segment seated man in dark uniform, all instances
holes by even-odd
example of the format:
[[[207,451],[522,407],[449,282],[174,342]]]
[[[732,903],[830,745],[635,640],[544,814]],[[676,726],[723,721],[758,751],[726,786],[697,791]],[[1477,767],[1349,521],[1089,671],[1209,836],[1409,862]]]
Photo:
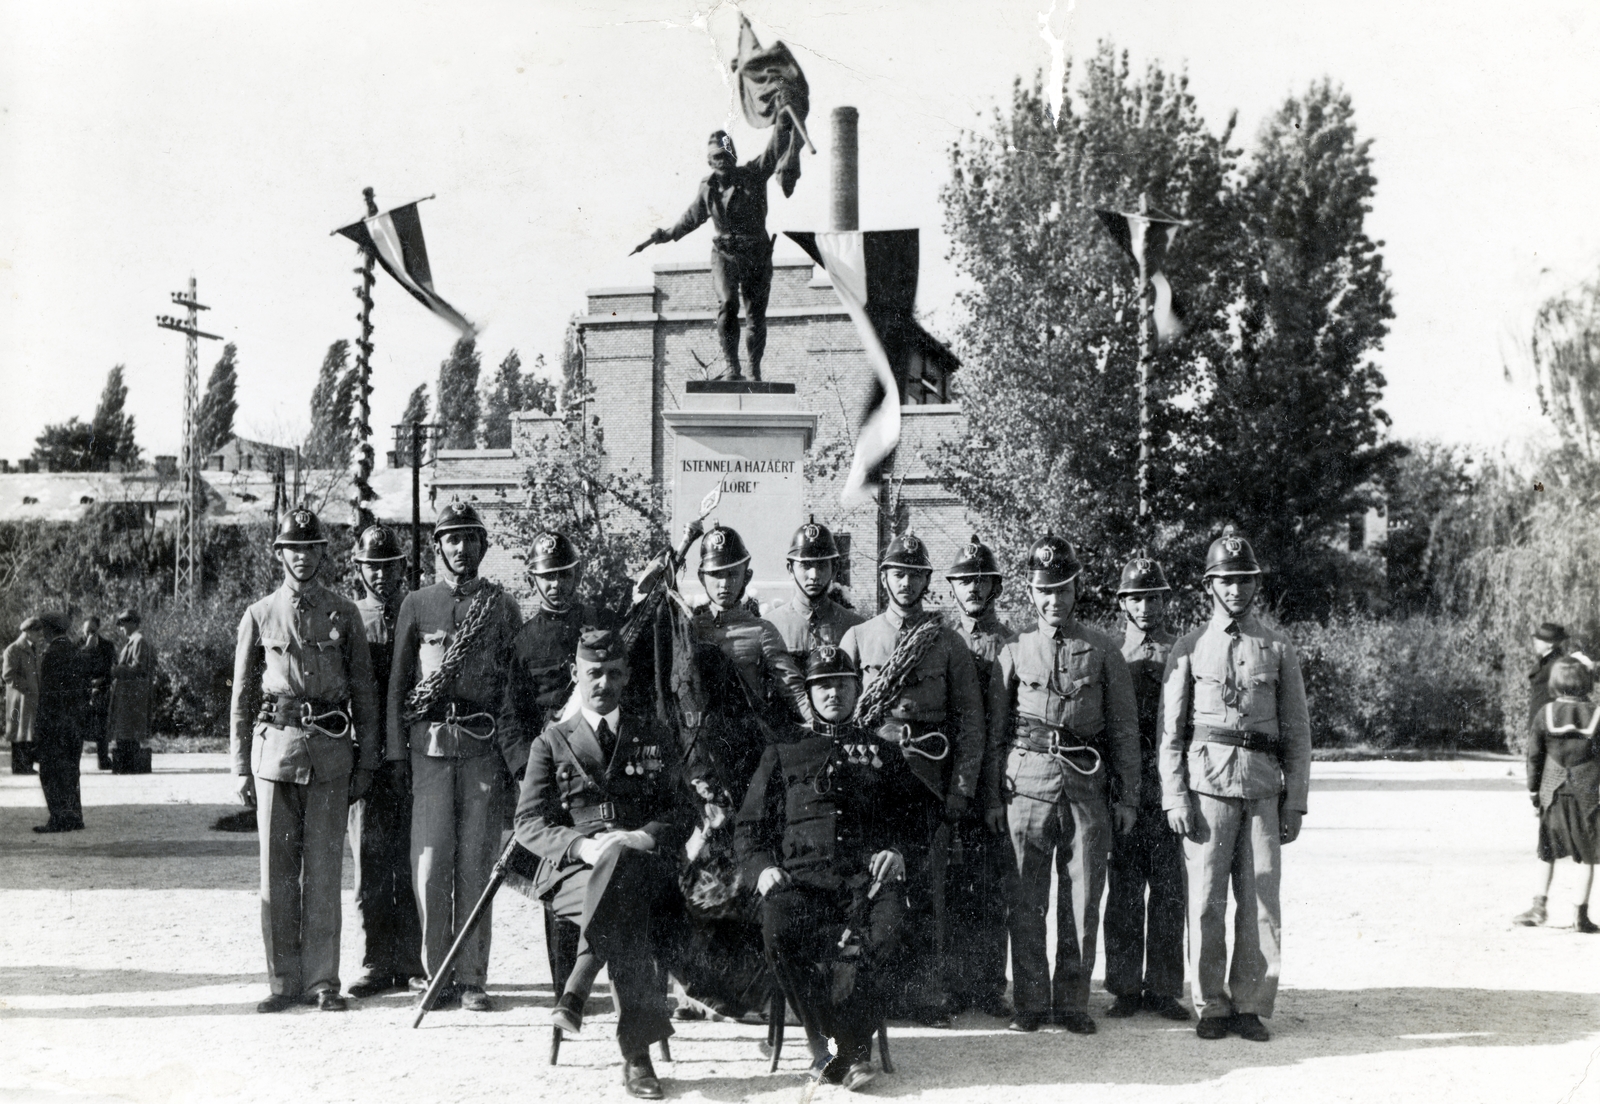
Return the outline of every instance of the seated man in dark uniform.
[[[580,923],[583,953],[591,953],[608,966],[619,1009],[618,1032],[627,1091],[636,1098],[659,1099],[663,1095],[649,1057],[649,1045],[673,1034],[666,1001],[666,977],[658,951],[668,921],[679,914],[682,900],[674,877],[693,814],[679,802],[676,746],[672,733],[659,727],[649,713],[623,715],[621,705],[629,670],[622,638],[609,630],[588,630],[579,637],[573,671],[581,708],[569,718],[550,721],[532,745],[515,818],[516,841],[543,860],[534,887],[557,916]],[[581,1019],[582,995],[567,992],[560,1004]]]
[[[815,721],[793,741],[767,747],[738,816],[737,842],[745,876],[764,897],[763,931],[768,958],[806,1029],[816,1076],[856,1092],[876,1076],[869,1059],[870,1040],[885,1011],[881,968],[898,953],[906,905],[904,849],[923,823],[921,787],[898,747],[851,723],[861,678],[846,652],[824,644],[811,652],[806,675]],[[837,1057],[827,1052],[828,1037],[837,1045]]]

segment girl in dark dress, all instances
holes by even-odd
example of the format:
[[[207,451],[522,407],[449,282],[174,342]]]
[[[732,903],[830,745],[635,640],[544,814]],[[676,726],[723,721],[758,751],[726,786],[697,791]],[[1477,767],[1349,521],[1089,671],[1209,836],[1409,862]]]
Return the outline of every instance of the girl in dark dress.
[[[1587,700],[1594,682],[1588,669],[1575,658],[1563,657],[1551,664],[1549,686],[1552,699],[1533,717],[1526,755],[1528,784],[1533,804],[1539,815],[1538,856],[1545,863],[1544,894],[1535,897],[1533,908],[1516,918],[1516,922],[1531,927],[1545,922],[1547,897],[1558,859],[1569,857],[1585,866],[1584,882],[1577,909],[1577,930],[1586,934],[1600,931],[1587,914],[1596,861],[1600,861],[1600,735],[1600,706]]]

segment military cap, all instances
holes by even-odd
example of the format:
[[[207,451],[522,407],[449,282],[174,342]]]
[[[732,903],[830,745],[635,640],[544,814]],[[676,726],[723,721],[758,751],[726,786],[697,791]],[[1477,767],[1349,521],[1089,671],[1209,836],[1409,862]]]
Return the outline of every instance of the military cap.
[[[1250,544],[1231,524],[1224,527],[1222,534],[1210,544],[1206,557],[1204,576],[1208,578],[1229,575],[1258,575],[1262,573]]]
[[[115,623],[120,624],[132,624],[136,625],[141,623],[141,616],[138,611],[131,607],[126,607],[117,613],[115,619]]]
[[[1161,566],[1157,561],[1144,556],[1136,556],[1123,567],[1117,594],[1119,598],[1128,595],[1171,591]]]
[[[433,534],[435,538],[448,531],[475,529],[487,537],[487,529],[475,508],[471,503],[453,500],[440,510],[433,529]]]
[[[43,622],[38,615],[28,617],[19,626],[20,631],[26,632],[39,630],[45,627]]]
[[[577,642],[576,654],[578,659],[593,662],[603,662],[626,658],[625,644],[620,634],[609,628],[590,627],[581,633]]]
[[[833,645],[824,644],[813,650],[808,657],[805,674],[805,681],[809,683],[836,678],[851,678],[859,680],[860,676],[848,653]]]
[[[725,152],[728,156],[737,159],[733,140],[727,132],[721,129],[712,132],[708,139],[708,152],[713,151]]]
[[[975,533],[969,543],[957,552],[956,558],[945,574],[947,579],[969,578],[985,576],[1003,577],[992,550],[981,541]]]
[[[887,568],[932,572],[931,560],[925,544],[913,533],[909,531],[893,539],[879,565],[880,569]]]
[[[1049,589],[1063,586],[1077,578],[1081,572],[1082,566],[1071,544],[1063,538],[1048,533],[1033,544],[1028,557],[1029,582],[1032,586]]]
[[[1567,633],[1563,625],[1551,622],[1544,622],[1537,628],[1533,634],[1535,638],[1548,643],[1557,644],[1564,642],[1567,638]]]
[[[699,570],[703,572],[717,572],[747,564],[752,557],[736,530],[717,524],[704,534],[702,543]]]
[[[533,575],[555,574],[577,567],[579,560],[578,551],[572,541],[563,534],[550,530],[539,535],[534,541],[530,570]]]
[[[834,536],[827,526],[817,523],[813,515],[807,522],[795,531],[786,556],[786,560],[805,562],[835,560],[841,556]]]
[[[50,611],[39,615],[36,619],[40,627],[59,636],[70,632],[70,623],[65,613],[54,611]]]
[[[281,518],[278,531],[273,544],[274,549],[287,545],[324,545],[329,542],[319,518],[310,510],[300,508],[288,512]]]
[[[384,525],[374,524],[363,530],[357,540],[352,559],[358,563],[381,563],[405,560],[405,556],[394,533]]]

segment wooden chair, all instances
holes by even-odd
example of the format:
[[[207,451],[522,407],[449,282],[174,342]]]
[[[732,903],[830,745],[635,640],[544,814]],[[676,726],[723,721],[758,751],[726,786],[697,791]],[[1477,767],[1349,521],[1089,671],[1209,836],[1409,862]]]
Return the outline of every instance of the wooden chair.
[[[548,957],[551,972],[553,1001],[559,1001],[568,980],[577,956],[581,928],[574,922],[557,916],[547,905],[544,910],[545,931]],[[560,1027],[552,1025],[552,1033],[549,1060],[551,1066],[557,1065],[564,1033]],[[668,1062],[672,1061],[669,1040],[663,1038],[659,1045],[661,1060]]]
[[[770,1055],[769,1072],[777,1072],[784,1040],[787,1002],[781,988],[776,988],[773,994],[768,1017],[768,1032],[766,1047]],[[886,1022],[880,1022],[876,1034],[881,1067],[886,1074],[894,1074],[894,1068],[890,1055]]]

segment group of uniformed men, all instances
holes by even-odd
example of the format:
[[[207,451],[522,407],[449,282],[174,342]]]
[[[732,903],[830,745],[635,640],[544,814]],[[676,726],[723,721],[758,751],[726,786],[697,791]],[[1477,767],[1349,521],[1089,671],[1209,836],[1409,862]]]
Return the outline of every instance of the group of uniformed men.
[[[667,974],[683,973],[681,868],[717,832],[730,834],[740,883],[759,894],[760,945],[777,985],[804,1025],[815,1077],[858,1090],[874,1077],[867,1046],[886,1015],[938,1026],[972,1007],[1030,1033],[1046,1023],[1093,1034],[1089,997],[1104,890],[1109,1016],[1149,1011],[1179,1021],[1187,928],[1199,1037],[1267,1040],[1279,969],[1278,848],[1296,837],[1306,805],[1310,726],[1294,648],[1252,611],[1260,570],[1249,543],[1229,530],[1209,547],[1205,571],[1211,618],[1177,642],[1164,626],[1168,584],[1158,563],[1141,556],[1124,567],[1117,596],[1127,623],[1121,645],[1074,617],[1081,564],[1069,542],[1049,534],[1033,544],[1026,569],[1037,625],[1018,634],[994,615],[1004,578],[990,549],[974,538],[946,572],[959,613],[953,623],[923,607],[934,571],[926,545],[910,532],[893,540],[879,566],[888,608],[867,620],[836,598],[837,543],[827,527],[810,521],[796,533],[787,557],[795,593],[762,619],[745,600],[751,557],[737,533],[720,525],[703,532],[699,576],[709,600],[692,618],[694,637],[736,672],[717,708],[749,721],[753,739],[686,748],[650,709],[623,709],[630,671],[626,640],[575,602],[582,566],[573,543],[558,533],[538,537],[529,561],[539,607],[526,623],[504,590],[476,576],[488,533],[470,504],[444,507],[433,532],[441,581],[401,598],[399,544],[377,525],[361,534],[356,551],[365,597],[353,603],[315,582],[327,540],[314,514],[286,515],[275,543],[285,583],[247,611],[240,625],[234,684],[233,745],[242,798],[256,806],[262,847],[262,921],[272,992],[261,1012],[305,1001],[338,1011],[339,870],[347,817],[367,953],[355,996],[426,986],[489,880],[508,817],[517,841],[543,861],[534,887],[551,912],[580,926],[578,960],[551,1016],[558,1027],[580,1031],[588,988],[603,963],[614,982],[626,1090],[641,1098],[661,1097],[648,1047],[671,1034]],[[446,996],[468,1010],[487,1010],[488,917],[455,961]],[[1045,946],[1052,870],[1059,880],[1054,972]],[[1237,906],[1231,961],[1225,928],[1230,883]],[[1015,1005],[1005,998],[1008,939]]]

